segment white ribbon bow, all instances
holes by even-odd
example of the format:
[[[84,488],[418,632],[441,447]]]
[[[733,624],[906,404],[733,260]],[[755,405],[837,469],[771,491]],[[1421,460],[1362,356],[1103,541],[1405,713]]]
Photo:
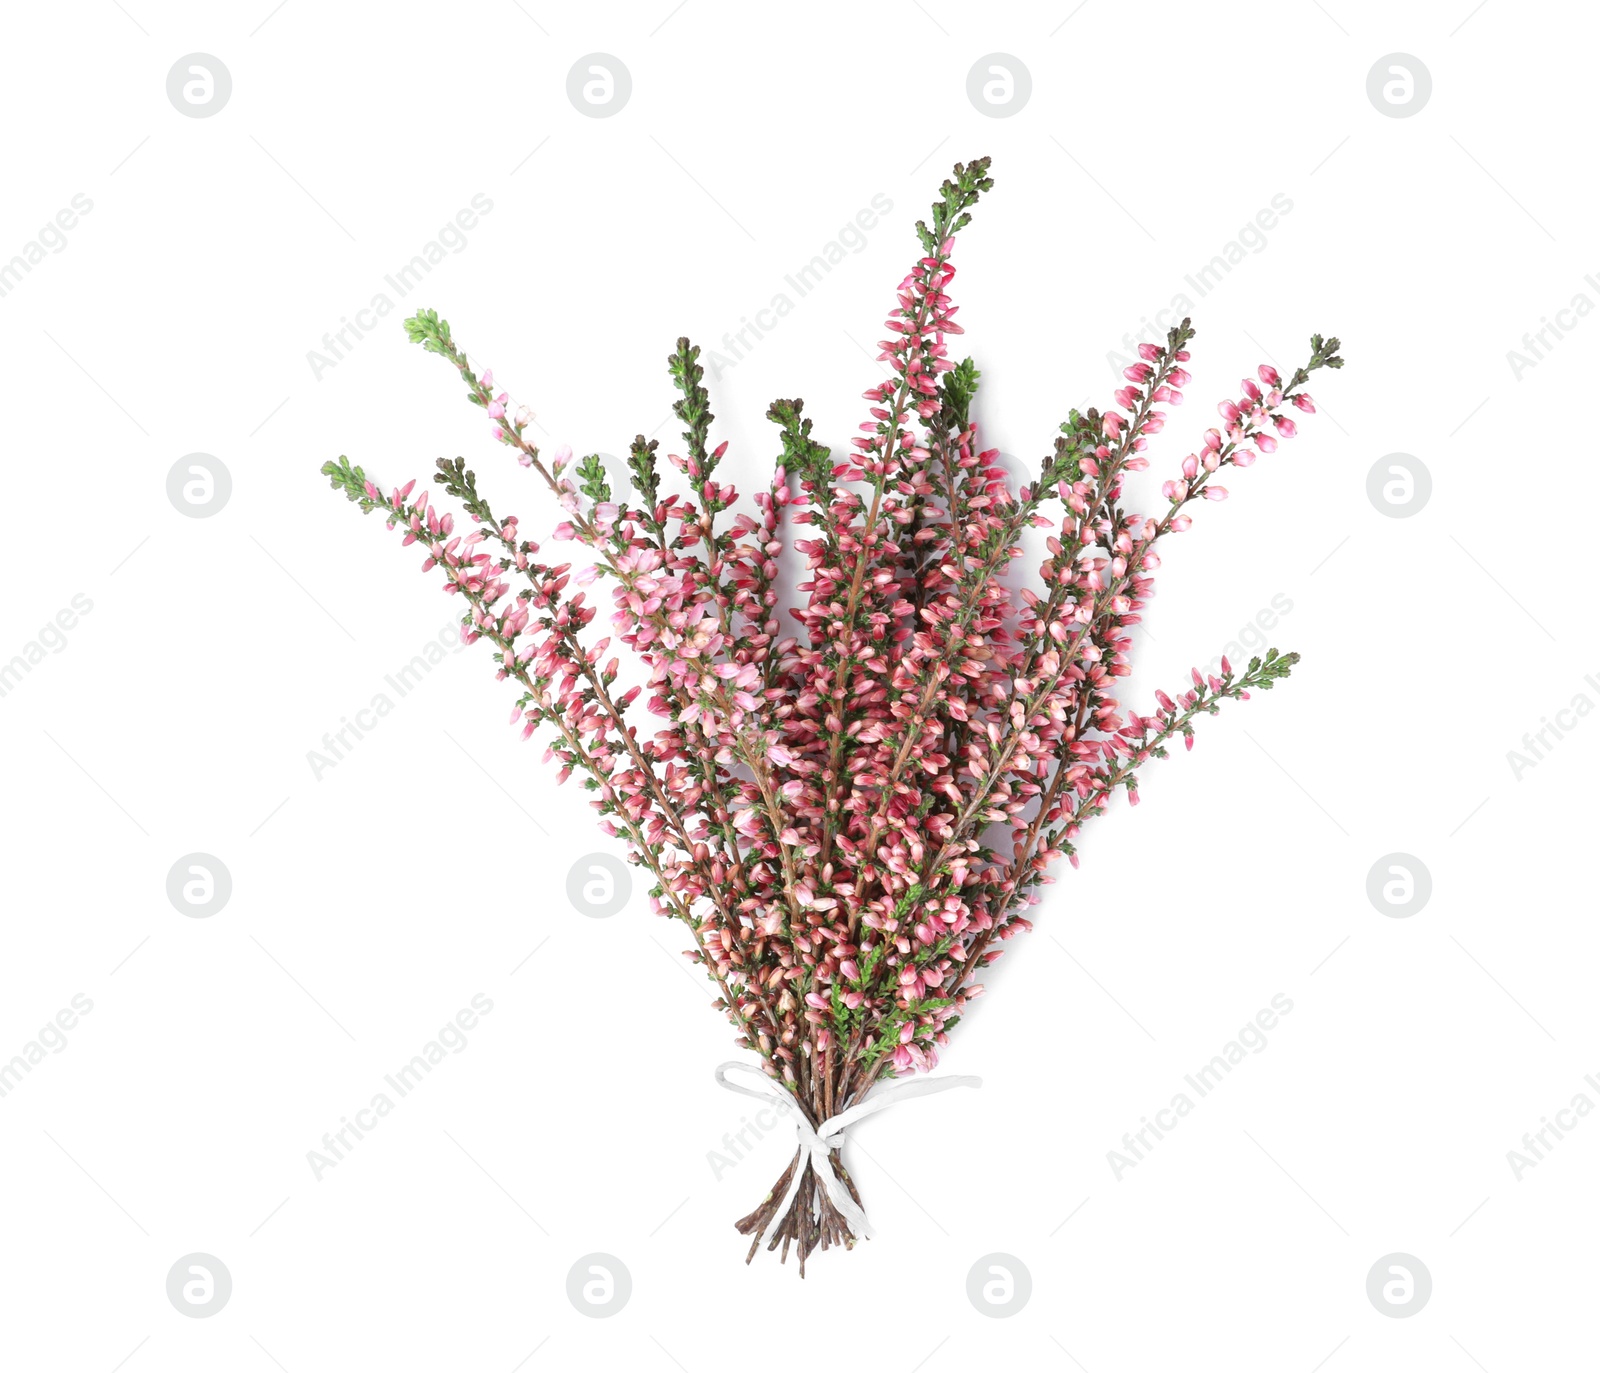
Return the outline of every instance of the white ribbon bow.
[[[716,1080],[723,1088],[766,1102],[775,1101],[794,1109],[797,1134],[801,1150],[809,1154],[812,1169],[854,1235],[870,1239],[872,1232],[864,1213],[832,1166],[831,1152],[842,1148],[845,1130],[858,1121],[901,1100],[937,1093],[956,1087],[980,1087],[983,1079],[972,1075],[933,1077],[918,1076],[877,1087],[870,1097],[823,1121],[814,1129],[792,1096],[753,1063],[733,1061],[720,1064],[715,1071]],[[803,1166],[797,1163],[782,1194],[778,1197],[774,1215],[781,1216],[800,1182]],[[727,1075],[735,1070],[755,1075],[767,1089],[759,1091],[729,1081]]]

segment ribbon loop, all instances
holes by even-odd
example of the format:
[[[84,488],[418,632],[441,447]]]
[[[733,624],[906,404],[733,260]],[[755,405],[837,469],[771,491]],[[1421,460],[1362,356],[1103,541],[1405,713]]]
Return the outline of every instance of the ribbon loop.
[[[793,1097],[757,1066],[740,1060],[722,1063],[715,1070],[715,1080],[726,1089],[756,1099],[795,1108],[795,1122],[799,1149],[808,1156],[811,1168],[823,1185],[832,1205],[841,1213],[854,1236],[866,1238],[873,1234],[864,1213],[832,1166],[831,1153],[843,1148],[845,1131],[860,1120],[902,1100],[961,1087],[980,1088],[982,1079],[976,1076],[918,1077],[889,1083],[877,1089],[874,1094],[813,1127],[803,1110],[799,1110]],[[802,1167],[796,1166],[782,1195],[777,1198],[774,1214],[782,1213],[799,1184]],[[768,1089],[761,1091],[729,1081],[728,1074],[735,1071],[757,1076]]]

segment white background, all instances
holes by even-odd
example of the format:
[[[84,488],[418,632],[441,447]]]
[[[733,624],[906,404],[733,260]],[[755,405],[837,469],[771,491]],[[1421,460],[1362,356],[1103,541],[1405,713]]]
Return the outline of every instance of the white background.
[[[1519,1180],[1505,1156],[1600,1072],[1593,984],[1592,715],[1517,779],[1506,753],[1581,691],[1596,702],[1588,413],[1600,322],[1590,316],[1518,379],[1506,354],[1600,273],[1592,169],[1594,13],[1582,5],[1284,4],[687,4],[237,5],[107,1],[8,10],[2,259],[82,193],[94,207],[0,302],[8,545],[0,659],[10,660],[80,592],[93,607],[0,701],[7,809],[0,1055],[13,1055],[79,993],[94,1009],[0,1101],[3,1364],[51,1371],[802,1367],[838,1353],[877,1369],[1566,1368],[1590,1342],[1600,1124],[1584,1121]],[[637,431],[677,445],[664,359],[679,332],[715,346],[879,193],[895,208],[713,391],[730,466],[749,491],[777,451],[765,404],[798,393],[837,448],[854,432],[891,290],[917,254],[911,228],[953,160],[987,153],[997,182],[956,252],[966,345],[983,367],[985,437],[1033,466],[1071,404],[1107,403],[1120,343],[1281,192],[1293,209],[1195,310],[1194,383],[1134,495],[1147,503],[1240,378],[1269,357],[1288,370],[1315,329],[1342,337],[1349,366],[1312,387],[1325,408],[1167,551],[1129,704],[1213,657],[1278,596],[1290,602],[1271,639],[1306,656],[1287,685],[1204,725],[1196,751],[1146,775],[1141,808],[1097,826],[943,1059],[985,1086],[899,1108],[859,1129],[849,1155],[880,1237],[794,1272],[733,1233],[787,1160],[781,1131],[718,1178],[707,1157],[755,1106],[712,1083],[730,1034],[638,883],[623,915],[587,920],[564,895],[573,860],[606,848],[581,800],[503,726],[509,700],[480,650],[451,655],[320,780],[306,757],[450,620],[454,609],[395,537],[329,492],[317,466],[342,452],[391,485],[461,452],[531,533],[554,523],[549,501],[488,437],[446,365],[404,342],[401,312],[432,304],[559,442],[620,454]],[[320,1180],[306,1155],[479,992],[494,1002],[468,1042]],[[1294,1009],[1223,1085],[1120,1179],[1106,1155],[1280,992]],[[320,377],[307,354],[480,192],[494,207],[401,306]],[[234,1293],[216,1316],[189,1320],[165,1296],[168,1268],[194,1251],[226,1263]],[[619,1315],[589,1320],[566,1297],[568,1268],[596,1251],[626,1264],[634,1291]],[[212,118],[184,118],[166,98],[168,68],[196,51],[227,64],[232,98]],[[1033,1298],[1013,1319],[990,1320],[966,1299],[968,1269],[993,1252],[1027,1267]],[[585,118],[566,97],[568,68],[593,52],[627,65],[632,98],[613,118]],[[232,899],[210,919],[186,918],[165,895],[171,865],[197,851],[226,865]],[[1423,1261],[1434,1292],[1418,1315],[1390,1319],[1365,1294],[1373,1262],[1398,1251]],[[1427,66],[1432,98],[1414,117],[1385,118],[1365,94],[1369,68],[1397,51]],[[968,69],[995,52],[1027,64],[1033,94],[1014,117],[988,118],[966,98]],[[1394,520],[1367,499],[1368,469],[1398,451],[1432,473],[1426,508]],[[1432,873],[1427,906],[1391,919],[1367,900],[1368,869],[1399,851]],[[199,451],[232,474],[227,506],[194,520],[167,499],[168,469]]]

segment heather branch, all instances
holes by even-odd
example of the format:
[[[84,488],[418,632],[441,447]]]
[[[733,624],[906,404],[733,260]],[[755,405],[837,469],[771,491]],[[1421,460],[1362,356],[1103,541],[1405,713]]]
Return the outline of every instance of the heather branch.
[[[1068,821],[1040,839],[1049,850],[1089,818],[1106,811],[1111,795],[1120,785],[1137,804],[1137,770],[1152,757],[1165,759],[1167,743],[1180,736],[1193,745],[1192,722],[1200,713],[1217,714],[1222,700],[1248,700],[1250,688],[1270,690],[1275,682],[1288,677],[1299,654],[1280,655],[1274,648],[1263,658],[1252,659],[1244,676],[1235,679],[1231,672],[1209,684],[1202,682],[1183,697],[1183,708],[1165,710],[1160,727],[1152,732],[1150,720],[1141,720],[1138,729],[1127,731],[1119,761],[1109,761],[1104,771],[1091,770],[1077,775],[1080,798]],[[1006,883],[1006,906],[991,913],[989,927],[977,933],[954,974],[942,980],[951,998],[963,990],[995,937],[1006,938],[1013,910],[1021,911],[1027,892],[1018,884]],[[882,1056],[863,1060],[857,1053],[851,1058],[860,1064],[848,1091],[840,1095],[860,1100],[885,1068]],[[1033,827],[1036,835],[1059,791],[1070,785],[1076,770],[1061,766]],[[1013,873],[1031,865],[1036,848],[1018,861]]]
[[[568,755],[585,769],[599,787],[608,788],[614,780],[550,700],[547,689],[534,679],[518,656],[514,636],[505,636],[494,627],[502,618],[493,612],[492,602],[452,571],[451,583],[477,613],[463,619],[463,627],[470,623],[476,636],[487,638],[500,650],[501,676],[510,676],[524,687],[527,697],[538,705],[541,718],[551,721],[561,735]],[[701,961],[722,992],[728,1014],[752,1046],[772,1064],[772,1055],[740,1009],[741,1004],[704,945],[703,926],[677,894],[661,863],[658,847],[650,842],[640,824],[619,807],[611,806],[640,862],[650,870],[666,903],[693,934]],[[430,513],[425,500],[414,506],[397,508],[401,493],[385,502],[359,467],[352,468],[344,457],[324,465],[323,472],[367,513],[383,509],[392,529],[402,520],[425,521]],[[488,507],[477,494],[469,473],[454,468],[459,484],[451,494],[467,495],[469,506],[497,540],[518,553],[516,542],[506,539]],[[654,773],[639,756],[621,716],[600,682],[591,677],[590,682],[604,701],[621,737],[629,742],[632,757],[643,774],[654,779]],[[558,631],[581,670],[592,670],[574,633],[568,629]],[[775,1037],[781,1032],[781,1019],[755,986],[753,998],[770,1023]],[[727,924],[732,922],[713,883],[706,888]],[[657,791],[658,815],[670,821],[676,812]],[[522,569],[541,592],[532,568]],[[453,470],[441,459],[441,468],[448,474]],[[684,838],[683,847],[692,854],[692,846]]]
[[[1108,612],[1131,580],[1133,573],[1160,538],[1175,527],[1185,506],[1205,496],[1212,473],[1228,463],[1259,430],[1243,429],[1218,450],[1217,466],[1192,475],[1181,489],[1174,488],[1167,513],[1151,528],[1126,559],[1127,569],[1098,595],[1086,620],[1060,653],[1058,666],[1046,675],[1045,684],[1030,695],[1020,714],[1024,721],[1033,715],[1068,670],[1074,666],[1097,621]],[[980,781],[957,821],[954,832],[922,870],[923,880],[941,869],[956,843],[964,841],[978,818],[986,813],[989,795],[1008,770],[1025,733],[1019,728],[997,749],[987,773]],[[1343,366],[1337,357],[1338,339],[1324,343],[1320,336],[1314,336],[1312,361],[1296,373],[1296,378],[1306,378],[1320,366]],[[1286,391],[1283,399],[1289,399],[1292,392]]]
[[[586,652],[571,624],[559,628],[570,657],[623,744],[639,776],[651,793],[657,817],[670,831],[685,857],[694,862],[697,850],[679,806],[664,794],[660,777],[639,746],[636,732],[623,718],[623,707],[611,697],[606,680],[595,668],[591,652]],[[514,521],[502,524],[477,489],[475,476],[458,457],[454,463],[442,458],[437,464],[447,492],[464,501],[464,507],[486,534],[504,547],[509,557],[501,562],[502,572],[516,566],[528,581],[537,588],[539,567],[528,562],[530,547],[504,532],[516,526]],[[736,923],[720,883],[704,878],[697,884],[728,925]]]
[[[949,276],[948,262],[955,234],[970,221],[970,208],[994,183],[986,175],[990,159],[980,157],[968,169],[957,163],[954,182],[947,179],[941,187],[941,200],[932,208],[933,229],[919,220],[916,229],[926,255],[922,261],[925,287],[912,308],[900,307],[905,324],[898,326],[919,350],[914,358],[909,351],[891,400],[887,381],[879,391],[879,401],[890,400],[889,410],[878,418],[875,441],[861,440],[863,466],[870,471],[872,498],[862,529],[842,615],[835,622],[837,664],[831,708],[835,722],[826,728],[828,764],[825,776],[831,788],[840,787],[845,735],[843,693],[851,664],[851,650],[867,565],[871,559],[882,496],[900,450],[911,450],[911,436],[901,430],[914,390],[923,391],[934,384],[924,378],[924,360],[933,361],[936,355],[924,349],[921,338]],[[819,864],[826,867],[843,809],[832,805],[825,811]],[[896,357],[892,345],[886,355]]]
[[[1020,874],[1028,872],[1028,888],[1040,879],[1032,871],[1037,855],[1074,836],[1084,820],[1105,812],[1110,796],[1120,785],[1129,792],[1132,803],[1137,803],[1137,769],[1152,757],[1166,759],[1165,745],[1180,735],[1192,747],[1192,722],[1200,713],[1217,714],[1222,700],[1248,700],[1250,689],[1270,690],[1277,681],[1287,678],[1301,655],[1269,649],[1265,657],[1252,658],[1243,676],[1236,679],[1228,668],[1223,678],[1200,684],[1183,698],[1185,708],[1164,713],[1162,727],[1151,734],[1149,720],[1139,720],[1136,738],[1128,729],[1122,732],[1130,740],[1120,762],[1110,764],[1105,771],[1076,775],[1089,785],[1078,788],[1080,799],[1067,822],[1042,833],[1061,792],[1073,785],[1075,768],[1059,768],[1033,822],[1026,849],[1018,855],[1011,869],[1008,909],[994,913],[992,926],[975,940],[952,986],[959,988],[975,969],[979,959],[995,935],[1004,936],[1010,908],[1021,909],[1027,894]]]
[[[939,692],[949,678],[949,668],[964,646],[964,633],[985,594],[1017,551],[1013,542],[1031,522],[1040,505],[1069,471],[1087,467],[1095,473],[1094,495],[1082,517],[1084,528],[1095,519],[1118,483],[1123,467],[1139,445],[1158,396],[1177,397],[1167,384],[1188,355],[1181,350],[1194,333],[1187,318],[1169,332],[1168,343],[1141,394],[1131,422],[1122,423],[1108,414],[1103,427],[1119,441],[1108,453],[1102,448],[1098,460],[1082,457],[1077,448],[1063,441],[1035,484],[1016,505],[1004,525],[992,535],[991,553],[976,569],[966,572],[957,582],[963,593],[942,624],[946,631],[941,653],[916,665],[928,674],[926,684],[909,718],[900,722],[905,735],[885,780],[879,786],[879,802],[870,822],[864,851],[869,862],[884,829],[894,790],[921,744],[924,728]],[[977,372],[972,369],[948,374],[958,380],[946,389],[946,413],[964,424],[971,399],[977,388]],[[955,487],[951,487],[951,525],[956,523]],[[1063,551],[1056,559],[1069,565],[1076,551]],[[1035,663],[1023,667],[1020,677],[1031,676]],[[1058,584],[1051,595],[1064,595]]]
[[[405,322],[411,338],[451,361],[469,388],[469,399],[487,409],[504,404],[494,398],[486,375],[475,378],[468,358],[455,346],[447,324],[434,311],[424,310]],[[703,390],[697,391],[699,369],[686,340],[680,340],[680,352],[672,359],[690,392],[677,406],[690,429],[691,443],[703,441],[704,427],[712,417],[703,407]],[[765,757],[765,744],[745,732],[740,735],[740,758],[757,780],[774,837],[785,827],[775,799],[777,788]],[[519,450],[525,460],[559,497],[565,493],[561,482],[542,462],[537,447],[523,436],[524,425],[516,419],[501,424],[495,432],[500,441]],[[594,522],[576,509],[569,509],[576,530],[604,559],[607,569],[626,587],[632,587],[633,576],[619,565],[618,559]],[[784,892],[793,919],[799,924],[801,907],[796,893],[797,877],[787,846],[783,847]],[[732,720],[739,714],[725,689],[719,688],[711,694],[717,711]],[[702,766],[710,770],[713,750],[708,736],[701,745]],[[681,690],[673,689],[681,709],[694,704]],[[670,628],[659,612],[653,621],[660,628]]]

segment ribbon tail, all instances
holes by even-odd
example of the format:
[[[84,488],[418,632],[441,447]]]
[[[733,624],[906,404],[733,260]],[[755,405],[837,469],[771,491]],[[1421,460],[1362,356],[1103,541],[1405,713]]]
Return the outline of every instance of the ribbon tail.
[[[841,1214],[853,1235],[859,1238],[873,1238],[873,1232],[864,1210],[855,1200],[845,1182],[835,1171],[831,1149],[819,1139],[813,1143],[811,1154],[813,1170],[822,1184],[832,1205]]]

